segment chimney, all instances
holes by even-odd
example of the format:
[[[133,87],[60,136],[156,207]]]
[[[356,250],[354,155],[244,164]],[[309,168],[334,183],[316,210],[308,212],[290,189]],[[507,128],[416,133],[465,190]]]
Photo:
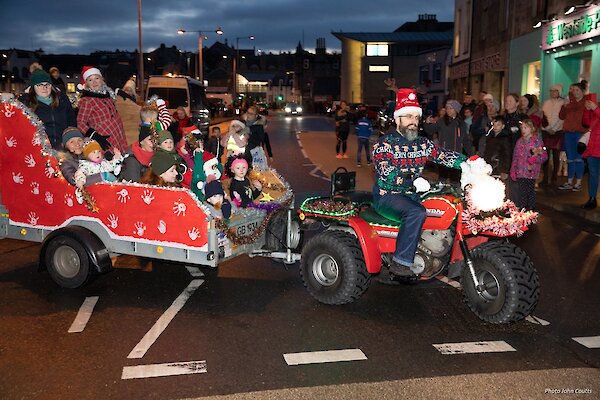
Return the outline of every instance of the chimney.
[[[326,52],[325,38],[324,38],[320,37],[322,38],[317,38],[316,43],[316,54],[325,54]]]

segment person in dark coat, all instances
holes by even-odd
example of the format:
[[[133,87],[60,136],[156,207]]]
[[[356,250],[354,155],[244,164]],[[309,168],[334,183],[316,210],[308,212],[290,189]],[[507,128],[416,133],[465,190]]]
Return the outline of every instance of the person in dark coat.
[[[44,128],[49,139],[52,147],[59,151],[62,147],[62,135],[64,130],[70,126],[76,126],[76,118],[70,102],[65,93],[57,90],[52,86],[52,81],[50,75],[41,69],[37,69],[31,75],[31,86],[29,92],[21,95],[19,100],[32,110],[44,124]]]
[[[505,121],[503,116],[496,116],[492,121],[492,128],[488,131],[486,135],[482,136],[479,143],[478,155],[491,165],[493,169],[492,174],[499,176],[503,181],[507,180],[512,160],[511,154],[512,154],[511,148],[510,133],[505,127]]]
[[[63,79],[61,78],[59,69],[56,67],[52,67],[48,70],[51,76],[53,86],[58,89],[62,92],[66,94],[67,92],[65,83]]]

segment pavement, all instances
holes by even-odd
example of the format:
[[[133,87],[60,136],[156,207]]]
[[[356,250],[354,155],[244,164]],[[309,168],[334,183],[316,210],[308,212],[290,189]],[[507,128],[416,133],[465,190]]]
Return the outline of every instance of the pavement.
[[[366,165],[364,150],[362,156],[362,167],[358,167],[356,158],[357,148],[356,136],[351,135],[348,140],[347,159],[337,159],[335,151],[336,140],[334,131],[324,132],[302,131],[299,135],[299,141],[307,157],[322,173],[324,178],[330,177],[337,167],[342,166],[351,171],[356,171],[357,180],[356,189],[370,191],[374,181],[374,171],[372,167]],[[584,204],[589,197],[587,190],[587,174],[583,180],[583,189],[578,192],[557,190],[556,186],[540,186],[537,190],[537,202],[540,209],[547,208],[595,223],[600,223],[600,207],[593,210],[584,210],[580,206]],[[437,180],[437,174],[429,172],[426,177],[431,181]],[[566,181],[566,177],[559,177],[558,186]]]

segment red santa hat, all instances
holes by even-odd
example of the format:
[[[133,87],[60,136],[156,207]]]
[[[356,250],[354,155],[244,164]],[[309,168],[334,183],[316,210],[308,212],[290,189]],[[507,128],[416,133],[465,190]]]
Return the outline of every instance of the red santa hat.
[[[394,114],[394,117],[405,116],[409,114],[418,114],[420,117],[422,114],[422,110],[420,106],[416,92],[412,89],[408,88],[401,88],[397,90],[396,103]]]
[[[102,77],[102,75],[99,69],[95,67],[91,66],[84,66],[82,70],[82,84],[85,84],[86,79],[89,77],[93,75],[98,75]]]
[[[183,132],[186,134],[190,133],[197,137],[201,135],[202,133],[195,125],[191,125],[191,126],[182,128]]]

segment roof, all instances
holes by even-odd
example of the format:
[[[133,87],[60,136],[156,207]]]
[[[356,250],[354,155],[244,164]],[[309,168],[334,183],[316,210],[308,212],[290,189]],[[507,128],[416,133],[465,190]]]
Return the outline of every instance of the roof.
[[[275,76],[275,72],[257,72],[245,71],[243,72],[239,72],[239,74],[243,76],[249,81],[266,82],[271,81],[272,83]]]
[[[380,33],[372,32],[331,32],[335,37],[341,40],[345,38],[361,42],[388,42],[392,43],[415,42],[452,42],[453,38],[453,31],[446,31],[444,32],[384,32]]]

